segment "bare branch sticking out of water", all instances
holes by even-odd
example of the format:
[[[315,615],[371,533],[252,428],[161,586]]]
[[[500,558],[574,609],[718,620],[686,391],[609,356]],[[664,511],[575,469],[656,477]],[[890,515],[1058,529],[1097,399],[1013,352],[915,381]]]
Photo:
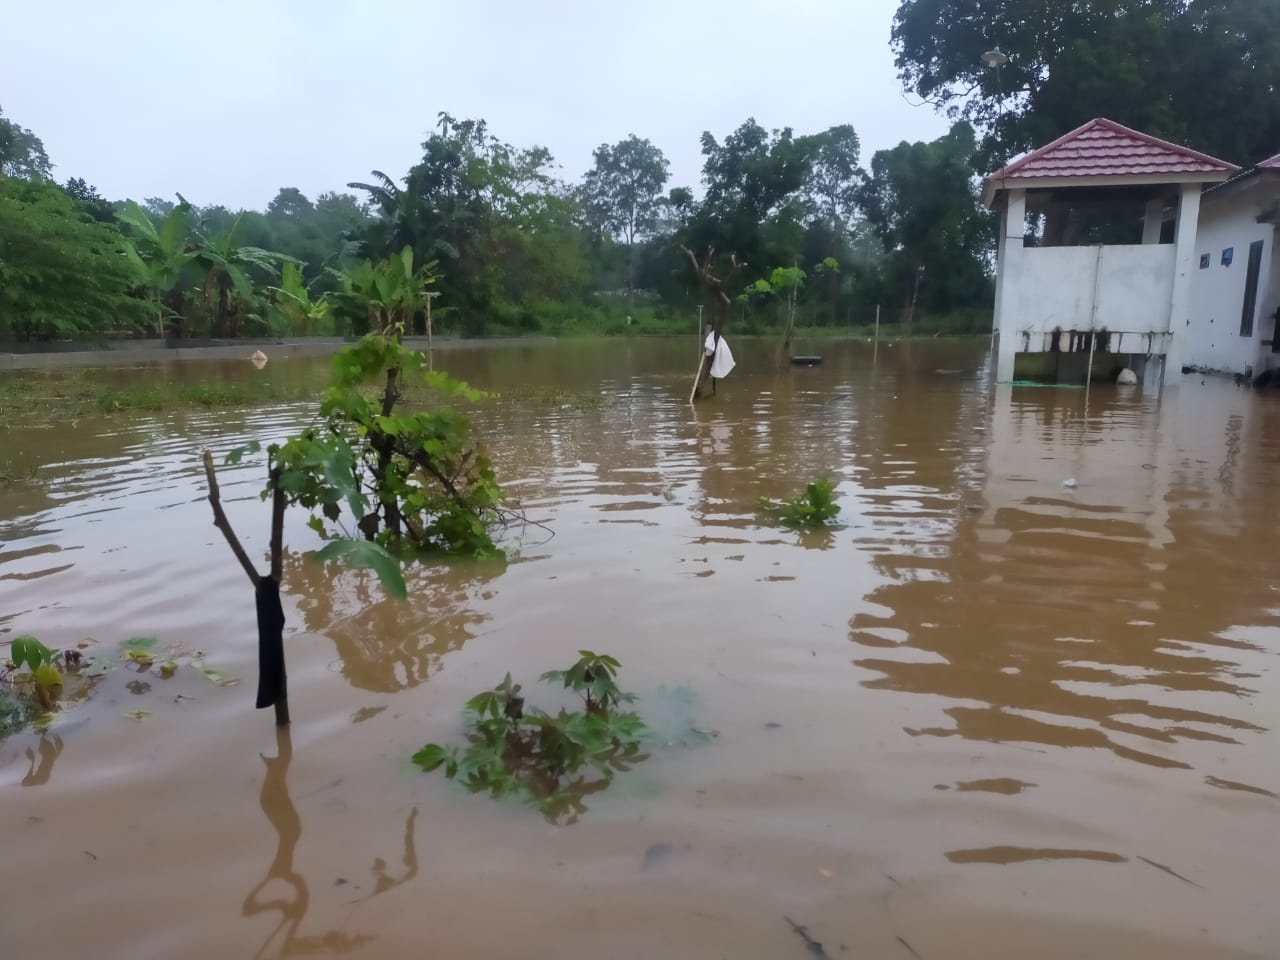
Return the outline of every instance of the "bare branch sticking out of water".
[[[897,935],[895,939],[914,957],[918,960],[923,960],[920,954],[913,948],[909,942],[904,939],[901,935]]]
[[[798,924],[789,917],[783,916],[795,934],[802,938],[808,951],[812,956],[826,960],[831,960],[822,943],[813,938],[806,927]]]
[[[214,516],[214,524],[222,533],[232,551],[256,589],[260,578],[252,562],[237,537],[221,505],[219,488],[216,478],[211,451],[205,450],[203,454],[203,464],[209,490],[208,497]]]
[[[1205,889],[1202,885],[1182,875],[1166,865],[1157,862],[1139,855],[1136,858],[1159,870],[1164,872],[1186,883],[1201,889]]]

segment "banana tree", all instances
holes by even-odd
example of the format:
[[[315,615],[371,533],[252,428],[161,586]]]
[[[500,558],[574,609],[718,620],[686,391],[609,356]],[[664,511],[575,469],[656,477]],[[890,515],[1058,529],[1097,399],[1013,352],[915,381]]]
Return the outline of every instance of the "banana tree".
[[[180,319],[184,308],[184,294],[180,286],[184,267],[192,261],[193,253],[187,248],[188,219],[192,206],[179,194],[179,204],[169,211],[157,227],[149,215],[132,199],[116,215],[127,231],[126,255],[146,278],[148,293],[155,310],[158,336],[164,337],[166,322]]]
[[[311,295],[311,284],[304,283],[301,264],[292,260],[285,260],[281,266],[281,276],[279,285],[271,288],[276,309],[289,325],[291,334],[305,336],[315,334],[330,312],[330,303],[325,295],[313,299]]]
[[[377,262],[364,261],[346,270],[329,269],[339,282],[338,301],[349,316],[357,316],[368,325],[369,332],[398,337],[411,330],[414,317],[426,309],[430,287],[435,283],[435,261],[420,265],[416,270],[413,265],[414,255],[412,247],[406,245],[399,253]]]
[[[240,221],[238,217],[231,229],[224,233],[197,234],[194,240],[193,262],[204,271],[203,291],[215,335],[234,338],[240,335],[243,320],[256,299],[252,271],[256,270],[273,278],[280,272],[277,264],[286,259],[284,255],[251,246],[240,246],[235,241],[236,230]]]

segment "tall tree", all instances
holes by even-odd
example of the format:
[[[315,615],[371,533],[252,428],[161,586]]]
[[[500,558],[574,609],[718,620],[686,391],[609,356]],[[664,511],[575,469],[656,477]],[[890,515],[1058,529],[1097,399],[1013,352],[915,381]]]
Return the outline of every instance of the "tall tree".
[[[987,290],[985,255],[990,243],[990,216],[980,209],[970,163],[977,144],[972,128],[964,122],[956,124],[948,134],[930,143],[902,143],[893,149],[878,151],[873,158],[870,172],[859,193],[868,218],[889,250],[904,309],[902,322],[909,328],[923,289],[928,303],[937,309],[951,309],[980,303]]]
[[[143,282],[142,275],[125,255],[126,240],[114,227],[88,220],[70,197],[55,183],[0,176],[0,338],[28,339],[95,335],[111,330],[138,330],[147,319],[144,303],[128,295],[132,288]]]
[[[41,140],[31,131],[6,118],[0,109],[0,175],[24,179],[51,179],[52,165]]]
[[[641,139],[633,134],[614,145],[603,144],[594,151],[594,165],[584,177],[583,192],[586,205],[597,214],[595,218],[608,231],[622,240],[628,248],[628,292],[633,298],[637,257],[637,239],[647,235],[654,227],[663,204],[662,190],[669,178],[669,164],[661,150],[647,139]]]
[[[892,42],[903,85],[956,117],[963,116],[987,132],[984,162],[992,166],[1027,148],[1040,145],[1099,115],[1243,164],[1271,155],[1280,141],[1280,112],[1272,106],[1280,87],[1280,4],[1272,0],[1093,0],[1071,3],[1048,0],[902,0],[893,23]],[[981,53],[996,44],[1010,57],[998,71],[983,66]]]
[[[64,187],[65,192],[80,206],[82,211],[96,221],[103,223],[111,223],[115,221],[115,214],[112,204],[99,194],[96,187],[87,183],[83,178],[69,178]]]
[[[795,136],[790,128],[768,132],[751,118],[720,142],[708,131],[701,137],[705,197],[687,232],[695,249],[714,247],[736,251],[739,258],[759,270],[767,263],[794,263],[802,248],[805,207],[801,192],[809,178],[814,144],[811,138]]]
[[[827,222],[834,233],[842,237],[853,223],[858,207],[858,189],[863,172],[859,164],[860,140],[852,125],[845,124],[832,127],[809,138],[811,153],[809,176],[804,188],[807,199],[814,214]]]

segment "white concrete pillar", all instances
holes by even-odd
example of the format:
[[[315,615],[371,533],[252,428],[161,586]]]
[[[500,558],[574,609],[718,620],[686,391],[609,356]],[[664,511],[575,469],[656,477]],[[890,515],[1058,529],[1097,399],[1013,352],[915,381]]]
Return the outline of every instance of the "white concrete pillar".
[[[1163,197],[1158,197],[1148,202],[1145,209],[1142,244],[1159,244],[1162,226],[1164,203]]]
[[[1170,306],[1169,329],[1172,335],[1166,356],[1164,386],[1174,386],[1180,380],[1184,344],[1186,339],[1190,320],[1190,288],[1198,260],[1196,249],[1199,212],[1202,184],[1184,184],[1181,190],[1175,234],[1175,264]]]
[[[1020,280],[1023,260],[1026,208],[1026,189],[1014,189],[1007,192],[1005,210],[1002,220],[998,269],[995,327],[998,333],[996,378],[999,383],[1013,380],[1014,360],[1018,345],[1017,330]]]

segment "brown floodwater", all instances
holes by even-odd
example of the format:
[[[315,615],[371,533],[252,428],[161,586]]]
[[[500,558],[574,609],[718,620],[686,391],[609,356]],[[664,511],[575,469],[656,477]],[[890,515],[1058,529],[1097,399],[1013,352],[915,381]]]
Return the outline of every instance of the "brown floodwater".
[[[0,428],[0,445],[35,473],[0,490],[0,643],[24,632],[113,661],[127,637],[151,636],[181,664],[172,678],[118,665],[50,728],[0,742],[0,953],[17,958],[567,958],[1223,958],[1280,956],[1280,588],[1276,583],[1280,400],[1193,378],[1160,400],[1108,386],[1085,391],[994,387],[987,372],[985,343],[819,344],[821,368],[774,370],[771,342],[735,341],[739,369],[694,410],[686,399],[698,348],[685,340],[522,346],[448,353],[451,371],[509,396],[480,406],[475,418],[507,490],[541,526],[510,531],[511,559],[411,568],[409,601],[386,600],[368,575],[307,560],[317,541],[292,515],[284,590],[293,729],[278,736],[268,711],[253,710],[257,647],[252,596],[204,503],[199,451],[282,437],[310,418],[308,407],[104,416]],[[509,671],[528,686],[585,647],[617,655],[642,711],[661,722],[660,687],[694,690],[697,722],[718,735],[704,746],[661,745],[565,824],[466,792],[407,760],[424,742],[459,740],[462,702]],[[824,470],[838,480],[841,527],[805,537],[760,525],[757,498],[792,494]],[[260,460],[221,471],[229,515],[257,557],[268,527]],[[227,375],[323,379],[323,360],[217,365]],[[196,361],[109,375],[205,377],[215,366]],[[190,664],[196,653],[238,685],[217,685]]]

